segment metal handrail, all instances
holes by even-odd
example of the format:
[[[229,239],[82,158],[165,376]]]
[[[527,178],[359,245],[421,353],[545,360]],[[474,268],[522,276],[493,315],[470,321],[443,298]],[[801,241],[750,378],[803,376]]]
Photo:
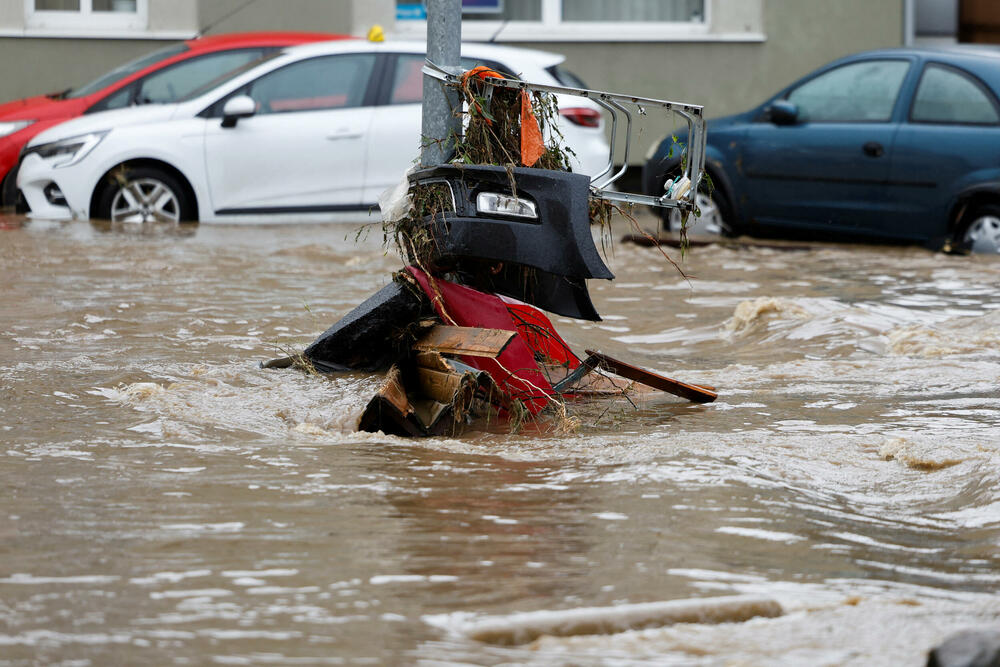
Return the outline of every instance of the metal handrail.
[[[703,106],[672,101],[584,89],[533,83],[514,79],[487,77],[481,81],[488,86],[581,97],[593,101],[611,114],[608,167],[591,178],[591,195],[605,200],[692,211],[705,162],[706,130]],[[681,198],[671,198],[667,192],[659,197],[606,189],[626,173],[632,136],[632,115],[628,107],[634,107],[640,115],[647,115],[647,109],[656,109],[680,115],[688,123],[687,161],[682,175],[690,181],[690,188]],[[422,70],[423,73],[449,84],[459,84],[464,70],[457,68],[443,68],[427,60]],[[623,167],[610,177],[606,176],[613,171],[615,150],[618,137],[618,114],[625,115],[625,155]]]

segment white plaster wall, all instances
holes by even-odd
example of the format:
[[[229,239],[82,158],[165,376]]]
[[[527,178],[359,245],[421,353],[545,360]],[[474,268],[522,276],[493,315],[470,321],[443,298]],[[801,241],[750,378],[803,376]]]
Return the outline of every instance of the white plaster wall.
[[[15,30],[19,30],[23,29],[25,23],[24,4],[24,0],[0,0],[0,29]]]
[[[193,35],[198,29],[198,0],[149,0],[148,27],[151,32],[189,32]]]
[[[716,34],[759,34],[764,32],[764,26],[763,5],[766,0],[706,0],[711,23],[709,27],[710,32]]]

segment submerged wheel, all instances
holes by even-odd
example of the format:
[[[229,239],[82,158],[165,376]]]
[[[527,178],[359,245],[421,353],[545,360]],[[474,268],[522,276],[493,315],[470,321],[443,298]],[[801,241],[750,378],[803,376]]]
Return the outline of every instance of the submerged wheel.
[[[721,195],[717,191],[710,194],[698,192],[696,196],[695,203],[700,212],[700,216],[689,215],[687,229],[688,233],[696,235],[703,234],[731,236],[735,235],[725,219],[726,205]],[[670,210],[664,221],[664,227],[669,231],[680,231],[682,216],[678,210]]]
[[[16,185],[16,178],[18,169],[16,165],[10,169],[0,185],[0,207],[11,208],[16,213],[26,213],[28,209]]]
[[[114,173],[109,177],[109,183],[100,196],[97,208],[98,217],[116,222],[143,223],[147,222],[170,223],[196,220],[194,203],[176,177],[156,168],[146,167],[131,168],[125,167],[122,171]]]

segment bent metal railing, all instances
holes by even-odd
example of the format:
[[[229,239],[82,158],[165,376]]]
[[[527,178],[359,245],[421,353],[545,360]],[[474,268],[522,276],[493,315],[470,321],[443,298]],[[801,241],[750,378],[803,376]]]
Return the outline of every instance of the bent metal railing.
[[[580,97],[593,101],[611,115],[608,164],[601,172],[591,178],[591,195],[611,201],[690,211],[694,209],[695,196],[701,179],[705,161],[706,129],[703,106],[599,91],[533,83],[514,79],[488,77],[482,82],[489,86]],[[686,150],[687,156],[683,171],[675,181],[681,191],[679,197],[669,190],[659,197],[607,189],[626,172],[631,148],[633,120],[631,108],[641,116],[647,116],[649,108],[677,114],[687,122],[688,129]],[[451,85],[459,85],[464,70],[457,68],[444,68],[426,60],[422,72]],[[618,132],[622,116],[625,124],[623,158],[623,166],[614,174],[614,158],[619,137]]]

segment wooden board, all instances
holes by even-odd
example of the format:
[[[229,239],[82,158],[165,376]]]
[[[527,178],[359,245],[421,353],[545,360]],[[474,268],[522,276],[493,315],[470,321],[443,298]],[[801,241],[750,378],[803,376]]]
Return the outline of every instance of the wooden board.
[[[420,351],[433,351],[444,354],[453,354],[496,358],[516,335],[515,331],[469,327],[438,325],[433,328],[413,345],[413,349]]]
[[[399,413],[405,416],[412,412],[412,408],[407,397],[405,389],[402,384],[398,369],[392,367],[387,375],[385,382],[377,394],[394,406]]]
[[[613,358],[596,351],[586,350],[587,354],[596,358],[602,366],[621,376],[698,403],[707,403],[716,400],[717,394],[712,390],[706,387],[686,383],[659,375]]]
[[[418,424],[413,416],[413,408],[401,383],[399,370],[394,365],[387,374],[384,383],[367,405],[361,417],[358,430],[369,432],[380,432],[411,437],[426,435],[424,429]]]
[[[454,372],[446,372],[417,366],[416,372],[420,394],[442,403],[451,404],[462,385],[462,374]]]
[[[431,352],[420,352],[415,355],[415,363],[417,367],[429,369],[447,373],[454,371],[446,360],[437,352]]]

